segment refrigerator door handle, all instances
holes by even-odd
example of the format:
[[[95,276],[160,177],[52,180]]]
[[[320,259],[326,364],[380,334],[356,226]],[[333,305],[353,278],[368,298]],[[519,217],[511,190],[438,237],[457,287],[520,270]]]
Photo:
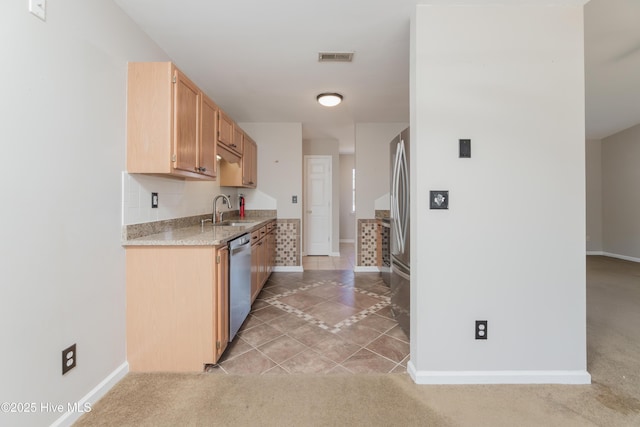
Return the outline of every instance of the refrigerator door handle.
[[[399,146],[399,151],[398,178],[397,182],[398,190],[397,204],[399,228],[399,238],[401,252],[406,252],[405,244],[406,240],[408,215],[407,200],[408,197],[407,192],[408,184],[406,154],[404,146],[404,141],[400,139]]]
[[[396,243],[400,250],[403,246],[401,238],[400,215],[399,208],[398,191],[400,167],[400,162],[402,145],[399,141],[397,144],[393,170],[392,181],[391,207],[392,211],[393,225],[394,235]]]
[[[404,207],[404,217],[403,230],[404,242],[403,247],[407,246],[406,245],[407,235],[409,232],[408,226],[409,222],[409,214],[410,216],[409,207],[409,201],[410,199],[409,188],[410,183],[409,182],[410,178],[408,173],[409,169],[407,162],[406,150],[404,148],[404,140],[403,142],[403,153],[404,175],[404,180],[405,188]],[[406,253],[407,248],[405,248]]]

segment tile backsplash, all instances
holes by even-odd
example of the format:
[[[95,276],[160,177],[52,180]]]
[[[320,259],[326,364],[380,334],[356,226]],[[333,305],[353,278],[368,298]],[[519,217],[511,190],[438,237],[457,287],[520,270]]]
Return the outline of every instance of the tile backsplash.
[[[358,266],[376,266],[377,264],[377,219],[358,219]]]
[[[297,266],[301,265],[300,250],[300,219],[277,219],[276,240],[276,255],[275,266]]]
[[[199,215],[212,212],[212,204],[214,196],[221,193],[218,183],[214,181],[196,181],[122,172],[122,221],[123,225],[143,223]],[[158,208],[151,208],[151,196],[153,192],[158,193]],[[225,186],[224,190],[225,194],[233,194],[235,199],[236,189],[229,190]]]

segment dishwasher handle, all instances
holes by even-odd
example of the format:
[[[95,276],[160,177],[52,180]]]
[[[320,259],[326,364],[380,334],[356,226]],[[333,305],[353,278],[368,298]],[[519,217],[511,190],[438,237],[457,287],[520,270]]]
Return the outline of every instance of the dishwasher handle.
[[[237,249],[244,249],[244,246],[246,246],[250,245],[250,235],[247,233],[229,242],[229,247],[230,251],[234,251]]]

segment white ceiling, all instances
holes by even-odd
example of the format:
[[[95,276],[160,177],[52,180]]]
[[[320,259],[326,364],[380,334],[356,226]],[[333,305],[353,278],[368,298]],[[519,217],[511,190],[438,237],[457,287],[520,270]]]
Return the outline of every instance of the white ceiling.
[[[354,122],[409,122],[409,31],[410,17],[416,4],[428,1],[411,0],[114,0],[172,59],[178,66],[238,122],[299,122],[303,124],[303,139],[338,139],[341,152],[354,152]],[[640,0],[591,0],[585,8],[587,137],[601,138],[640,122]],[[317,56],[320,51],[354,52],[353,63],[318,63]],[[344,94],[344,103],[331,109],[320,107],[315,100],[317,94],[328,91]]]

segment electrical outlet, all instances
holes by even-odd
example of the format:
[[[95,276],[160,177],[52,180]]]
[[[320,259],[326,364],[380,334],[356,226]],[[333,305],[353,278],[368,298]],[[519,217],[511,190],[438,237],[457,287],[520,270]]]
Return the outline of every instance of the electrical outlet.
[[[154,192],[152,193],[151,202],[151,207],[154,208],[158,208],[159,199],[158,198],[158,193]]]
[[[297,197],[298,196],[294,195],[292,197],[292,202],[293,204],[297,204]]]
[[[76,346],[75,342],[74,344],[62,351],[62,374],[65,374],[76,366],[77,357]]]
[[[486,340],[487,338],[488,326],[488,321],[486,320],[476,320],[475,323],[475,339],[478,340]]]
[[[471,158],[471,140],[469,139],[460,139],[459,142],[459,157],[462,158]]]

